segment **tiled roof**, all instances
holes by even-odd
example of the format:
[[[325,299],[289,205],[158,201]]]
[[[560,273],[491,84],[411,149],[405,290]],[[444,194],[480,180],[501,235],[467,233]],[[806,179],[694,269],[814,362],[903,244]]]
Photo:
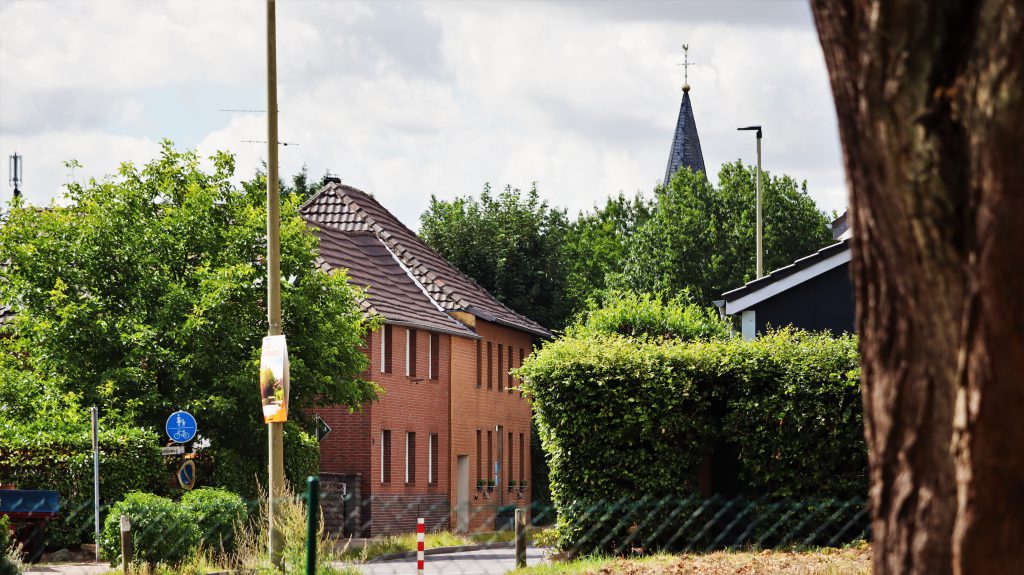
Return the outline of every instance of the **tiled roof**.
[[[663,183],[667,186],[671,180],[681,167],[688,166],[694,174],[698,171],[706,172],[703,157],[688,90],[684,90],[682,99],[665,176]]]
[[[320,255],[323,262],[322,268],[348,268],[351,283],[367,289],[368,297],[363,303],[365,309],[381,316],[391,323],[413,326],[437,332],[453,333],[458,335],[475,337],[473,332],[441,310],[430,300],[419,286],[405,271],[381,240],[369,232],[346,233],[324,226],[318,233],[320,240]]]
[[[330,183],[300,208],[303,218],[325,230],[331,230],[348,235],[363,234],[377,239],[401,264],[402,273],[415,279],[415,283],[436,306],[446,311],[464,311],[486,320],[544,337],[550,336],[550,332],[539,324],[511,310],[435,252],[370,195],[352,187],[336,183]],[[364,264],[359,261],[349,261],[354,268]],[[378,309],[381,304],[371,298],[371,305]],[[352,271],[352,275],[365,273]],[[382,312],[386,320],[390,318]]]

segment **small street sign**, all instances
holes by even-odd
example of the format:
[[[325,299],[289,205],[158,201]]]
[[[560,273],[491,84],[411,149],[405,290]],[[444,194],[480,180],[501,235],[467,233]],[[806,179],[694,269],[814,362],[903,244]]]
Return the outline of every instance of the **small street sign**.
[[[165,429],[168,436],[174,443],[186,443],[192,440],[195,436],[197,432],[197,426],[195,418],[189,413],[185,411],[177,411],[170,415],[165,425]]]
[[[316,428],[316,438],[318,442],[319,442],[331,432],[331,428],[326,423],[319,415],[315,416]]]
[[[196,470],[195,463],[191,460],[186,460],[180,466],[176,474],[179,484],[183,489],[190,490],[195,486],[196,480]]]
[[[181,455],[185,453],[185,445],[172,445],[170,446],[161,447],[161,455],[168,456],[177,455]]]

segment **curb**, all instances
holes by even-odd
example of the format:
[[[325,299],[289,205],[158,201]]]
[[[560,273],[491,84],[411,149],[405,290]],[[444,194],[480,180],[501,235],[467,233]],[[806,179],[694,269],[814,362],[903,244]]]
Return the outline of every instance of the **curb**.
[[[514,548],[514,542],[499,542],[495,543],[485,543],[481,544],[447,547],[441,547],[426,549],[423,553],[428,556],[434,555],[474,551],[492,549],[510,549]],[[396,553],[379,556],[367,561],[367,564],[407,558],[414,558],[418,555],[416,551],[410,551],[408,552]]]

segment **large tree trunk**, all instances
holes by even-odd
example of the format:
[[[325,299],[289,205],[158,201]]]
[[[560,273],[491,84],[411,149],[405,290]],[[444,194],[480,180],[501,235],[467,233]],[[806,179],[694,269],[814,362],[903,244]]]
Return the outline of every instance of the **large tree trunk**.
[[[833,87],[850,189],[857,324],[861,339],[865,429],[869,450],[875,574],[1024,573],[1024,0],[811,0]]]

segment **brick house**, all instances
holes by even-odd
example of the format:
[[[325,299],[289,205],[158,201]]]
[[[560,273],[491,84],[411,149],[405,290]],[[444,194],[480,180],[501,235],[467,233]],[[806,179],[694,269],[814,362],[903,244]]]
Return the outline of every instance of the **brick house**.
[[[324,269],[348,269],[351,283],[367,289],[364,311],[383,317],[384,327],[368,337],[366,349],[371,364],[366,376],[384,389],[381,399],[352,414],[343,406],[319,406],[314,410],[333,430],[321,443],[321,475],[325,493],[325,520],[331,530],[362,537],[414,530],[417,516],[425,517],[428,529],[453,529],[461,532],[494,531],[499,509],[512,505],[528,507],[531,501],[530,436],[531,409],[508,370],[521,365],[536,339],[551,336],[545,328],[506,307],[427,246],[369,194],[329,179],[324,188],[299,209],[304,219],[319,230],[321,265]],[[485,483],[490,479],[496,484],[490,493]]]

